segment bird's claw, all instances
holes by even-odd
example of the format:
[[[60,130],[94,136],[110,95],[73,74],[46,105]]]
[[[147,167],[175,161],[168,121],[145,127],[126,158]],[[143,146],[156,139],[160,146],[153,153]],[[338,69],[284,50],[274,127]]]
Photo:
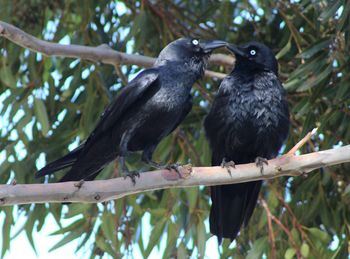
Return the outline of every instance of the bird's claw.
[[[178,163],[173,163],[175,164],[172,164],[165,166],[165,169],[170,170],[168,171],[175,170],[177,174],[178,174],[181,179],[182,177],[182,176],[179,170],[179,167],[182,165]]]
[[[128,172],[123,172],[123,176],[125,180],[127,177],[131,177],[130,178],[134,186],[136,183],[136,177],[140,178],[140,172],[136,171],[126,171]]]
[[[231,160],[231,161],[226,162],[226,160],[224,157],[221,163],[221,167],[223,168],[227,168],[226,169],[230,176],[232,176],[231,167],[234,168],[235,168],[235,162]]]
[[[262,176],[263,175],[264,169],[264,164],[268,165],[268,160],[265,158],[261,157],[257,157],[255,160],[255,162],[256,166],[260,168],[260,172]]]

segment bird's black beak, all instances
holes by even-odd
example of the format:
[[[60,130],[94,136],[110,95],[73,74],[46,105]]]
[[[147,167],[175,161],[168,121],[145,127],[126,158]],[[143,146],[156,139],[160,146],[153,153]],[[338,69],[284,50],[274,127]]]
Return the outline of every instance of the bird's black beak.
[[[242,56],[243,57],[247,57],[247,55],[243,49],[233,44],[227,44],[226,46],[228,50],[229,50],[236,55]]]
[[[204,41],[200,43],[201,48],[202,48],[205,53],[209,53],[211,52],[215,49],[226,46],[227,44],[226,42],[218,40],[214,40],[212,41]]]

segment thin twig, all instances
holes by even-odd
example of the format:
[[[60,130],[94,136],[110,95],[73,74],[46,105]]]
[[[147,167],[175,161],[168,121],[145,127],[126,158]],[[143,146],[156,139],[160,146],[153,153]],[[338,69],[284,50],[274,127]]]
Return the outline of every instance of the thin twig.
[[[269,209],[267,204],[265,200],[263,199],[261,199],[262,205],[269,215],[271,220],[275,222],[287,235],[289,240],[294,248],[298,259],[301,258],[301,253],[299,248],[293,237],[293,236],[287,227],[277,218],[273,215]]]
[[[265,200],[261,199],[263,208],[265,209],[267,215],[268,227],[269,240],[271,245],[271,258],[274,259],[276,258],[276,251],[275,238],[272,225],[271,212],[269,209],[267,204]]]
[[[290,207],[285,201],[279,192],[272,188],[272,190],[278,199],[283,205],[287,210],[287,211],[292,218],[292,222],[293,226],[297,228],[301,234],[302,238],[302,240],[308,239],[307,236],[304,231],[301,224],[299,222],[297,218]]]
[[[306,134],[304,138],[299,141],[287,154],[295,154],[297,150],[299,150],[306,142],[310,140],[312,136],[314,136],[317,132],[318,128],[314,128],[313,130]]]

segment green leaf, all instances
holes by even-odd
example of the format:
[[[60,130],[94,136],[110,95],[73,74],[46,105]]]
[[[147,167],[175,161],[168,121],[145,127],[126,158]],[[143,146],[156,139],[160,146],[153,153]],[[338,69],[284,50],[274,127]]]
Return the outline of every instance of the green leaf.
[[[106,252],[112,256],[116,256],[114,255],[116,254],[112,246],[107,242],[106,241],[105,239],[100,237],[99,235],[96,239],[96,245],[102,250]]]
[[[185,246],[182,242],[181,242],[177,249],[177,258],[180,259],[185,259],[189,258],[186,247]]]
[[[165,217],[164,217],[159,220],[159,221],[153,228],[150,235],[149,242],[145,251],[144,257],[148,257],[154,247],[159,241],[164,229],[166,221],[169,220]]]
[[[312,44],[310,48],[306,50],[302,53],[299,55],[303,58],[307,58],[306,59],[310,58],[317,53],[322,50],[324,50],[328,51],[329,47],[332,42],[332,40],[331,39],[327,39],[318,43],[318,44],[313,45]]]
[[[104,212],[101,219],[102,221],[101,225],[102,231],[107,239],[111,240],[112,244],[116,244],[117,242],[117,238],[115,219],[115,215],[107,211],[104,211]]]
[[[43,100],[36,98],[34,100],[34,110],[36,117],[39,122],[41,126],[41,131],[44,136],[47,136],[50,126],[47,111],[44,103]]]
[[[152,216],[156,217],[160,217],[164,216],[167,212],[167,209],[163,208],[154,208],[156,209],[151,209],[150,212]]]
[[[171,222],[168,223],[167,236],[167,242],[165,250],[163,256],[164,259],[169,258],[171,258],[171,256],[173,253],[174,249],[176,249],[176,242],[178,238],[179,234],[179,227],[178,225]]]
[[[5,219],[3,223],[2,232],[2,243],[1,258],[3,258],[7,250],[9,250],[10,246],[10,237],[11,227],[13,224],[14,223],[13,218],[13,207],[5,207],[1,209],[5,212]]]
[[[324,244],[329,244],[327,243],[331,240],[330,239],[329,235],[325,232],[317,228],[306,228],[306,230],[310,233],[314,240],[318,240],[322,242]]]
[[[50,247],[49,252],[51,252],[56,249],[61,247],[75,239],[82,236],[83,233],[84,232],[75,230],[71,232],[64,236],[64,238],[62,239],[51,248]]]
[[[345,188],[344,193],[345,195],[349,195],[350,197],[350,184]]]
[[[70,218],[80,214],[86,213],[87,210],[91,210],[92,207],[96,205],[92,204],[85,204],[77,203],[73,203],[69,205],[69,210],[65,215],[64,214],[65,218]]]
[[[185,190],[187,198],[187,199],[189,210],[192,213],[195,208],[197,203],[198,193],[199,192],[198,187],[194,187],[190,188],[186,188]]]
[[[1,175],[7,172],[11,165],[10,161],[9,163],[8,160],[6,160],[2,162],[0,166],[0,175]]]
[[[279,59],[281,58],[288,53],[291,48],[291,40],[292,38],[290,37],[286,45],[276,54],[276,58]]]
[[[326,64],[326,60],[327,62],[325,55],[318,55],[313,59],[301,65],[289,75],[287,83],[288,82],[296,78],[301,78],[299,79],[305,78],[307,77],[309,72],[311,71],[315,71],[317,68],[322,67]]]
[[[3,63],[1,67],[0,68],[0,80],[7,86],[14,89],[16,88],[16,80],[13,75],[9,65],[6,64],[6,60],[7,59],[3,58]]]
[[[269,192],[268,199],[268,204],[270,209],[273,210],[277,207],[279,203],[278,199],[274,193],[275,192]]]
[[[198,257],[200,258],[204,258],[205,253],[206,239],[206,235],[205,226],[203,222],[203,219],[202,221],[200,217],[197,226],[197,239],[198,253]]]
[[[311,77],[302,85],[296,90],[299,92],[304,91],[309,89],[319,84],[331,74],[332,70],[332,66],[330,65],[329,65],[320,73],[318,73],[315,77]]]
[[[35,210],[31,213],[30,213],[28,217],[25,225],[25,229],[26,235],[32,247],[35,252],[36,253],[37,253],[34,240],[33,239],[33,231],[34,225],[36,221],[36,217],[35,212],[36,212]]]
[[[307,258],[309,254],[310,250],[310,248],[307,243],[304,242],[301,247],[300,250],[303,257]]]
[[[300,237],[299,233],[296,228],[293,228],[291,231],[292,236],[296,243],[299,244],[300,242]]]
[[[63,234],[67,232],[73,231],[83,226],[86,221],[86,219],[84,218],[82,218],[75,221],[71,224],[52,233],[49,234],[52,235],[56,235]]]
[[[251,259],[260,258],[267,248],[268,246],[268,239],[266,236],[258,239],[253,243],[253,245],[249,251],[247,256],[246,259]]]
[[[330,6],[327,6],[327,8],[324,8],[324,10],[319,17],[320,20],[323,21],[328,21],[329,19],[330,18],[335,15],[336,12],[342,4],[342,1],[329,1],[328,4],[330,5],[332,2],[332,5]]]
[[[285,253],[284,258],[287,259],[291,259],[295,256],[296,252],[294,248],[288,248]]]

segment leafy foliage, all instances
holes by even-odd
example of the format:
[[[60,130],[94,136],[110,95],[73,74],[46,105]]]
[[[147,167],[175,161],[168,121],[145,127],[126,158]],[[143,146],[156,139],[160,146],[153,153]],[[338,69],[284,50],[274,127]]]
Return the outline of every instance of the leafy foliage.
[[[14,0],[1,2],[0,19],[17,26],[37,37],[56,42],[96,46],[104,43],[120,51],[155,56],[169,42],[184,35],[221,39],[236,43],[243,43],[253,39],[261,40],[273,48],[279,60],[281,77],[287,90],[292,116],[292,127],[286,149],[317,125],[321,133],[304,148],[303,152],[330,148],[350,141],[350,55],[350,2],[345,0],[319,1],[228,1],[99,1],[64,1]],[[47,161],[51,161],[65,154],[88,136],[104,108],[123,86],[142,68],[135,66],[112,66],[58,57],[52,58],[31,52],[1,38],[0,43],[0,151],[0,181],[5,184],[15,178],[18,183],[33,183],[43,181],[34,179],[34,172]],[[16,224],[14,217],[25,215],[28,219],[20,231],[25,231],[33,248],[38,245],[32,237],[32,232],[40,231],[49,213],[55,218],[58,230],[52,235],[62,235],[62,239],[51,250],[58,248],[78,238],[80,245],[76,248],[90,251],[92,257],[108,254],[115,257],[131,254],[136,247],[145,258],[158,248],[164,258],[172,257],[203,256],[206,250],[206,242],[210,237],[207,226],[209,206],[208,188],[190,188],[149,192],[98,205],[75,204],[64,206],[58,204],[28,205],[0,208],[6,219],[2,226],[2,257],[10,247],[11,229]],[[255,212],[248,228],[244,229],[233,246],[226,240],[219,252],[222,257],[257,258],[262,256],[282,258],[347,258],[350,252],[350,181],[348,164],[325,169],[306,178],[286,178],[270,181],[265,184],[261,197],[268,205],[267,209],[259,205]],[[191,162],[196,165],[210,165],[210,151],[202,130],[202,120],[220,82],[204,79],[193,90],[195,106],[180,128],[162,142],[156,152],[154,160],[168,162]],[[116,176],[113,163],[99,177],[104,179]],[[128,161],[131,168],[139,168],[143,166],[136,155]],[[69,226],[62,226],[60,222],[64,218],[75,218]],[[216,71],[227,72],[232,68],[216,67]],[[56,181],[61,175],[46,178],[45,181]],[[267,227],[270,219],[273,227]]]

